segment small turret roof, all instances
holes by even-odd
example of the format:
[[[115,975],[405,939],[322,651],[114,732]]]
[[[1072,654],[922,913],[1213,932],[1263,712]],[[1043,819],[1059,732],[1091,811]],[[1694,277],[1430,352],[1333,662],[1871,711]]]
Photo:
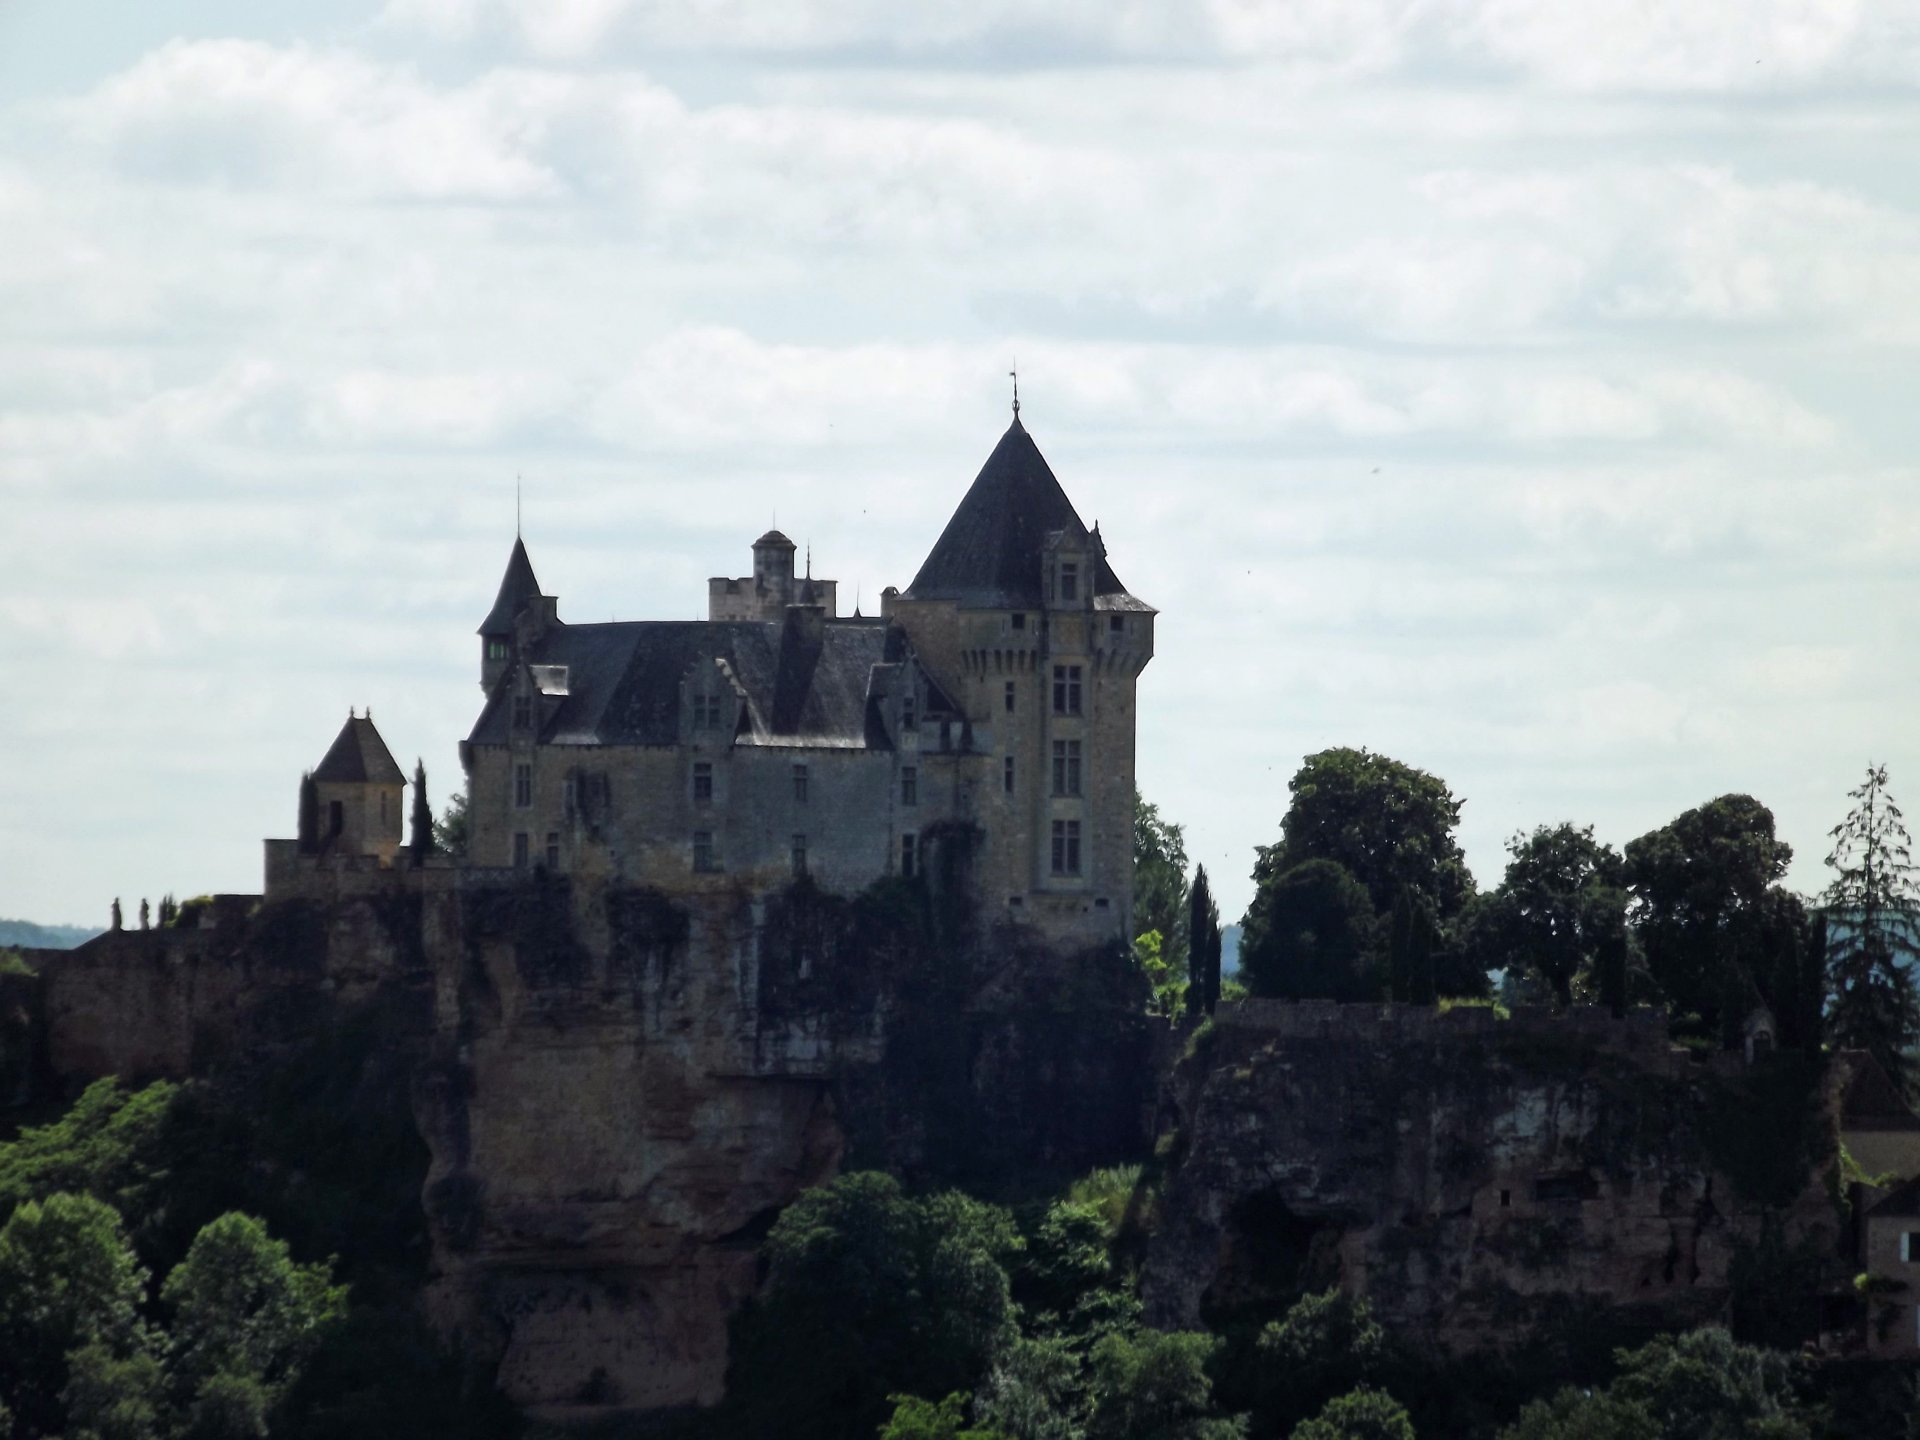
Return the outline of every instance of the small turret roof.
[[[313,774],[314,781],[322,783],[350,783],[405,784],[405,777],[370,718],[370,716],[351,716]]]
[[[771,529],[754,542],[752,548],[757,550],[770,547],[796,551],[797,547],[792,540],[776,529]]]
[[[966,605],[989,607],[1038,607],[1041,603],[1042,551],[1050,532],[1065,531],[1080,537],[1089,533],[1017,414],[958,506],[906,593],[912,598],[954,600]],[[1095,565],[1095,596],[1126,593],[1102,554]]]
[[[476,632],[484,637],[512,635],[514,619],[530,600],[541,593],[523,542],[517,535],[493,608]]]

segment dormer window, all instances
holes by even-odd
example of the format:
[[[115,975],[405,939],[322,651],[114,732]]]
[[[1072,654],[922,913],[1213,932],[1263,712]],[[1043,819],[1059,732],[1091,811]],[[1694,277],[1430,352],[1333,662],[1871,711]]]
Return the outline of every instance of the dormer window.
[[[1078,597],[1078,566],[1075,562],[1063,562],[1059,564],[1057,591],[1057,599],[1063,603],[1076,602]]]
[[[694,696],[694,721],[696,728],[707,729],[717,729],[721,725],[720,697],[716,695],[703,694]]]
[[[914,696],[910,692],[901,701],[901,725],[903,730],[910,730],[914,728],[916,721]]]
[[[527,694],[516,694],[513,700],[513,727],[520,730],[528,729],[531,724],[532,697]]]
[[[486,657],[490,660],[503,660],[508,657],[509,649],[508,643],[505,639],[496,637],[486,640]]]

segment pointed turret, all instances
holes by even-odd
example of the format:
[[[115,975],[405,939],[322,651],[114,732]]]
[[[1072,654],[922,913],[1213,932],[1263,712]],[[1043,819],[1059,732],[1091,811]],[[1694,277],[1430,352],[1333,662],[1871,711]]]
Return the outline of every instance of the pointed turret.
[[[401,839],[401,796],[406,778],[368,715],[350,714],[349,719],[311,776],[319,822],[316,848],[322,853],[345,855],[371,855],[390,862]]]
[[[1062,536],[1071,544],[1084,547],[1090,534],[1017,414],[967,492],[906,593],[910,599],[954,601],[967,608],[1040,608],[1049,536]],[[1092,595],[1122,594],[1126,591],[1100,553],[1094,565]]]
[[[482,688],[489,692],[508,666],[512,653],[516,619],[542,595],[522,538],[517,536],[493,606],[477,632],[482,637]]]

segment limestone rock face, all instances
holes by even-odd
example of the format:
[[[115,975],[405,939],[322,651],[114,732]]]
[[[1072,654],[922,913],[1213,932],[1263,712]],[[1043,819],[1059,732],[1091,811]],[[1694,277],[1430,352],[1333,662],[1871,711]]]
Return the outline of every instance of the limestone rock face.
[[[1831,1116],[1816,1073],[1800,1057],[1780,1056],[1765,1073],[1699,1063],[1668,1047],[1664,1016],[1644,1014],[1616,1022],[1602,1011],[1496,1020],[1489,1010],[1251,1002],[1225,1007],[1171,1086],[1179,1137],[1145,1277],[1149,1319],[1169,1327],[1263,1311],[1302,1285],[1367,1295],[1381,1319],[1407,1337],[1454,1353],[1503,1347],[1582,1314],[1605,1312],[1609,1323],[1692,1324],[1724,1314],[1736,1254],[1762,1240],[1763,1219],[1816,1255],[1834,1253],[1837,1220],[1823,1180],[1835,1154]]]

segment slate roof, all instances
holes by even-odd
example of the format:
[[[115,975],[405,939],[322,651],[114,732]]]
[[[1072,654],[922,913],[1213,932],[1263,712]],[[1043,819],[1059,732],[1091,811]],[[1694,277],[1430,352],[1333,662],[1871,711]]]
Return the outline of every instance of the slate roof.
[[[1920,1216],[1920,1179],[1913,1179],[1897,1187],[1870,1208],[1867,1213],[1869,1219]]]
[[[754,542],[752,548],[756,550],[770,546],[791,551],[798,548],[792,540],[776,529],[771,529]]]
[[[967,606],[989,608],[1041,607],[1042,550],[1049,532],[1087,533],[1072,504],[1016,414],[966,494],[906,592],[911,598],[952,600]],[[1103,557],[1096,566],[1095,598],[1127,593]]]
[[[512,635],[514,618],[530,599],[541,593],[522,539],[517,537],[493,607],[476,633],[486,637]]]
[[[323,783],[353,783],[404,784],[407,780],[369,717],[351,716],[313,774],[313,779]]]
[[[891,668],[905,658],[905,636],[882,619],[822,620],[815,631],[791,622],[750,621],[632,622],[554,626],[536,643],[526,661],[536,667],[567,666],[567,690],[547,712],[540,739],[548,745],[671,745],[681,743],[686,684],[705,682],[709,692],[745,699],[735,743],[886,749],[893,743],[881,721],[880,705]],[[468,739],[471,744],[507,744],[511,687],[503,683],[490,698]],[[928,702],[930,714],[953,708],[943,695]]]
[[[1849,1071],[1841,1101],[1841,1129],[1846,1130],[1909,1131],[1920,1130],[1920,1119],[1883,1067],[1865,1050],[1843,1051],[1840,1058]]]

